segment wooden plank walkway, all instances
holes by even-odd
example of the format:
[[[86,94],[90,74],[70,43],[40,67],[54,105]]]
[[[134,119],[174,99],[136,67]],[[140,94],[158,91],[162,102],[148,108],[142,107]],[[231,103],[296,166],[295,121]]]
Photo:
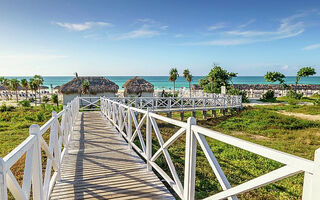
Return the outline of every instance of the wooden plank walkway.
[[[172,195],[153,172],[147,172],[145,163],[134,151],[129,149],[127,144],[122,137],[121,138],[111,124],[101,117],[100,112],[85,112],[79,117],[68,152],[62,163],[61,176],[61,180],[57,182],[52,192],[51,199],[175,199]]]

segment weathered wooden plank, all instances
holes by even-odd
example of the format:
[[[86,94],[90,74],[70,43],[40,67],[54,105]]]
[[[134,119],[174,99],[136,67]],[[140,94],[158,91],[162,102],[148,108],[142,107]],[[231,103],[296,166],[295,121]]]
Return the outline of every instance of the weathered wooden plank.
[[[155,174],[151,171],[147,171],[146,165],[142,159],[132,150],[128,148],[127,144],[122,137],[121,138],[112,125],[106,122],[98,112],[86,112],[81,114],[79,126],[76,129],[70,144],[69,149],[62,164],[61,173],[61,180],[57,182],[51,195],[51,199],[175,199]]]

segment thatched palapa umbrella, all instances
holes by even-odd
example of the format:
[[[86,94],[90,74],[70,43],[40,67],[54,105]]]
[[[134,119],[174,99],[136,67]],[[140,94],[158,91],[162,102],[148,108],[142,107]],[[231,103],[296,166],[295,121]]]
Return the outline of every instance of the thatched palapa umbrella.
[[[98,97],[103,96],[114,97],[117,92],[118,92],[119,86],[117,85],[113,82],[101,76],[101,77],[98,76],[82,77],[77,76],[67,83],[60,86],[59,89],[59,93],[62,93],[63,97],[63,101],[65,105],[66,104],[72,100],[77,96],[83,95],[82,92],[82,83],[86,80],[88,81],[90,86],[89,87],[87,94],[91,97]]]
[[[137,95],[138,97],[143,96],[153,96],[154,89],[154,85],[143,79],[137,76],[135,76],[127,81],[122,87],[123,89],[124,87],[124,94],[125,96],[130,95]]]
[[[64,84],[59,87],[59,92],[63,94],[80,94],[82,90],[82,83],[85,79],[86,80],[90,83],[89,93],[94,95],[100,93],[109,93],[107,92],[113,93],[117,93],[119,86],[117,85],[113,82],[103,77],[97,77],[91,76],[89,77],[78,77],[74,78],[70,81],[68,83]]]

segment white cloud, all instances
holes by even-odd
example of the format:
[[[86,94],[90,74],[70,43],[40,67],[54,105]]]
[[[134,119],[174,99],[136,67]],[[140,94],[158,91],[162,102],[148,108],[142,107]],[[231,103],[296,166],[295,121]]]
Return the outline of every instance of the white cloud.
[[[175,34],[174,37],[177,38],[181,38],[185,36],[182,34]]]
[[[244,28],[248,26],[256,21],[256,19],[252,19],[250,20],[245,23],[238,26],[240,28]]]
[[[312,50],[320,48],[320,43],[316,43],[318,44],[314,44],[304,47],[303,50]]]
[[[208,28],[209,31],[212,31],[224,28],[228,27],[227,26],[226,24],[221,22],[222,23],[218,23],[209,27]]]
[[[303,18],[311,14],[307,12],[302,12],[297,14],[284,18],[279,21],[278,27],[274,30],[252,30],[248,29],[243,31],[242,29],[255,22],[255,19],[250,20],[246,23],[239,26],[238,25],[238,29],[233,29],[226,31],[219,31],[218,39],[196,42],[185,43],[188,45],[201,45],[222,46],[226,46],[248,44],[253,43],[270,41],[277,40],[294,37],[300,35],[305,31],[306,25]],[[211,30],[216,30],[222,28],[226,24],[217,24],[219,25],[213,26]],[[318,48],[316,47],[310,47],[313,48]]]
[[[286,70],[290,67],[288,65],[284,65],[280,68],[283,70]]]
[[[183,45],[200,45],[217,46],[230,46],[244,44],[249,43],[249,41],[242,39],[236,39],[230,40],[222,39],[220,40],[213,40],[201,42],[196,42],[186,43]]]
[[[144,38],[148,38],[153,37],[159,35],[160,35],[160,33],[159,31],[151,30],[146,29],[142,27],[142,28],[137,29],[121,35],[115,38],[119,40],[129,39]]]
[[[111,23],[103,22],[92,22],[76,23],[67,23],[57,22],[54,24],[58,24],[57,25],[71,31],[83,31],[91,29],[94,27],[109,27],[113,25]]]
[[[134,23],[135,29],[131,31],[114,36],[111,38],[118,40],[136,39],[141,38],[149,38],[163,34],[163,32],[167,31],[169,27],[166,25],[164,25],[152,19],[147,18],[145,19],[139,19]]]

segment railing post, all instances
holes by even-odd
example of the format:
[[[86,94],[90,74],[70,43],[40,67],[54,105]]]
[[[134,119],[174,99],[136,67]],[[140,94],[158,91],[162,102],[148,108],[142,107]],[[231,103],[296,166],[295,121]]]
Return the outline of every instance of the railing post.
[[[312,174],[305,172],[305,175],[303,189],[303,195],[302,199],[305,200],[311,200],[320,199],[320,192],[319,188],[320,182],[320,148],[315,151],[314,160],[314,170],[313,174]]]
[[[149,110],[151,109],[147,108],[146,125],[146,152],[147,166],[147,170],[149,171],[153,170],[152,169],[150,162],[152,155],[152,130],[149,114]]]
[[[58,166],[57,175],[57,180],[60,180],[61,178],[61,173],[60,169],[61,163],[61,147],[59,145],[59,123],[58,121],[57,112],[55,111],[52,112],[52,117],[54,117],[55,118],[53,126],[54,126],[54,153],[56,158],[56,162]],[[74,123],[73,121],[72,123]]]
[[[184,200],[193,200],[195,195],[195,182],[196,162],[196,153],[197,143],[196,138],[192,130],[192,125],[196,125],[196,119],[193,117],[189,117],[187,121],[188,125],[186,132],[186,136],[185,157],[185,161],[184,182]]]
[[[6,169],[4,160],[1,157],[0,159],[0,199],[7,200],[7,192],[6,175]]]
[[[42,174],[42,168],[41,155],[40,136],[40,129],[39,125],[34,124],[30,126],[29,130],[29,134],[31,135],[35,135],[36,137],[36,141],[34,144],[33,160],[32,173],[32,189],[33,199],[40,200],[44,199],[43,191]]]
[[[132,149],[132,146],[130,142],[132,135],[132,122],[131,109],[129,105],[127,112],[128,124],[128,128],[127,132],[128,130],[127,134],[128,138],[128,143],[129,149]]]

